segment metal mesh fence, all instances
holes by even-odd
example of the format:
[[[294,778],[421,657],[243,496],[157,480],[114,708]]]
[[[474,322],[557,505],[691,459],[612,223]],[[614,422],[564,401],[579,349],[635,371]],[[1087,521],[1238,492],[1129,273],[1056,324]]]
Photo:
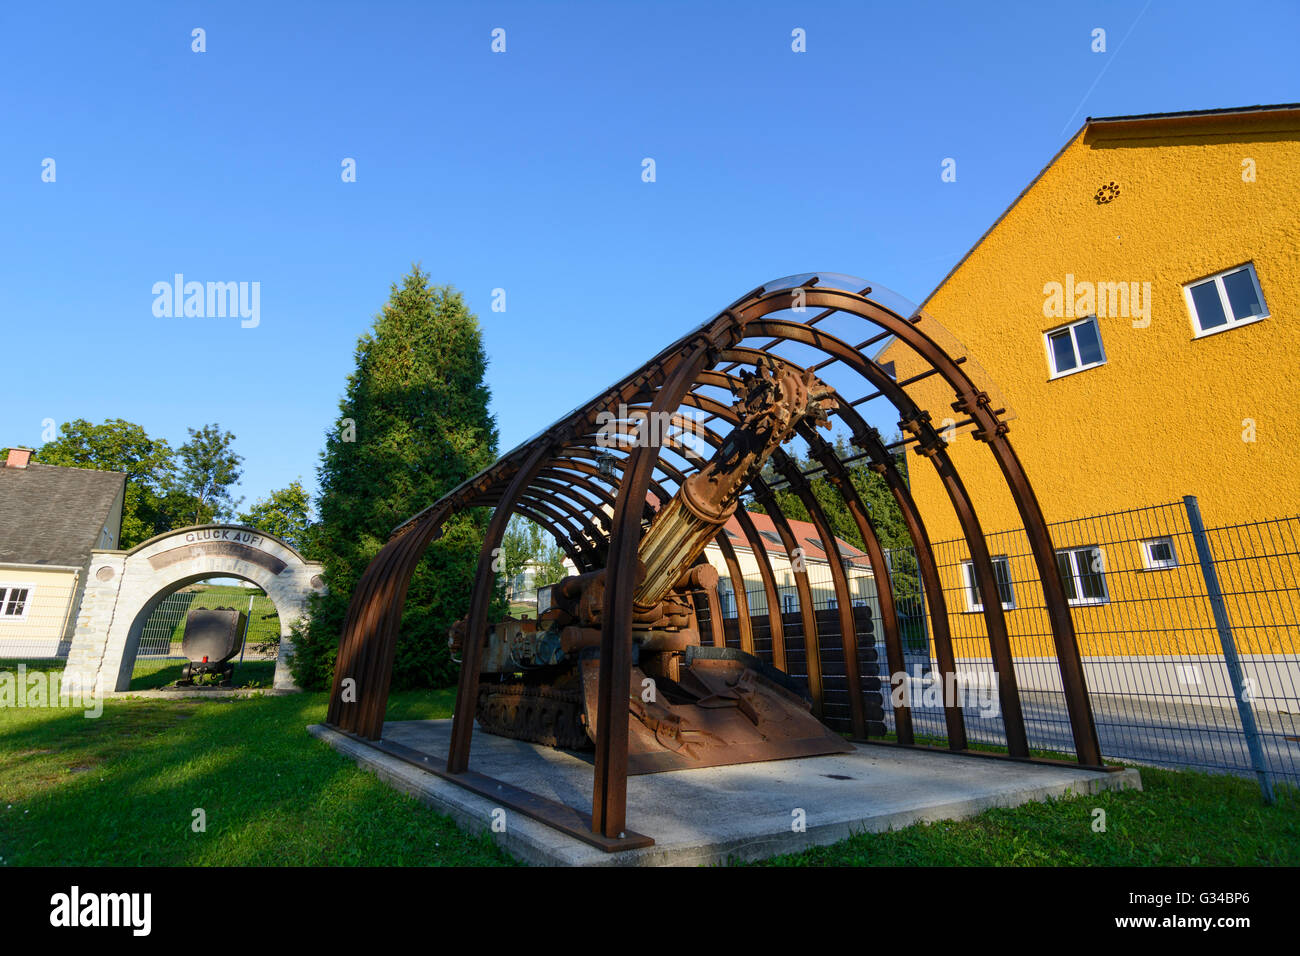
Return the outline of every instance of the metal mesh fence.
[[[1207,561],[1200,560],[1192,518],[1195,499],[1054,523],[1050,529],[1073,620],[1103,754],[1110,758],[1156,765],[1248,774],[1300,784],[1300,517],[1280,518],[1207,530]],[[987,535],[1009,634],[1030,747],[1040,755],[1073,757],[1074,748],[1046,605],[1027,536],[1019,529]],[[959,697],[970,745],[1000,749],[1005,741],[982,602],[964,539],[934,544],[957,666]],[[913,725],[918,741],[947,744],[942,685],[934,658],[928,607],[911,550],[888,554],[903,641]],[[883,704],[886,729],[895,729],[878,600],[868,569],[849,566],[851,589],[870,612],[871,626],[859,626],[859,647],[876,647],[863,669],[886,678]],[[829,566],[807,567],[815,605],[820,611],[836,607]],[[822,637],[823,669],[842,664],[837,630]],[[783,583],[777,590],[788,620],[799,625],[797,588]],[[745,584],[752,615],[766,613],[765,593],[755,581]],[[730,633],[736,611],[734,601],[722,602]],[[1211,577],[1217,581],[1224,621],[1217,618]],[[756,625],[756,644],[766,657],[765,633]],[[831,694],[828,681],[827,715],[838,713]]]
[[[263,591],[235,585],[216,585],[200,583],[175,592],[162,599],[144,624],[137,652],[137,660],[180,657],[186,617],[191,610],[220,607],[233,608],[249,616],[244,658],[271,660],[277,657],[280,632],[279,618],[273,603]],[[68,583],[42,584],[27,587],[0,584],[5,591],[0,608],[0,617],[11,604],[15,611],[0,629],[0,661],[26,661],[55,663],[66,658],[71,646],[71,628],[74,623],[74,578],[68,574]]]
[[[201,587],[187,588],[167,596],[153,611],[142,632],[137,657],[180,657],[187,614],[192,610],[219,607],[227,607],[245,613],[249,619],[245,644],[245,656],[254,655],[255,648],[277,644],[280,632],[279,620],[273,604],[265,592],[234,586]],[[274,658],[274,647],[268,647],[259,657],[267,653]]]

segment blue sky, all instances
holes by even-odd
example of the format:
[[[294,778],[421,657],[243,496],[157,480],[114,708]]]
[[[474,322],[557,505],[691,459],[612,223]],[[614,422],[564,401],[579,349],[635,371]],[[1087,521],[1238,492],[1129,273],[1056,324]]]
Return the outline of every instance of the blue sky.
[[[462,291],[482,321],[502,450],[520,442],[755,285],[791,273],[820,270],[862,275],[919,303],[1088,116],[1300,101],[1295,50],[1300,4],[1134,2],[973,4],[750,3],[7,3],[0,11],[0,303],[5,358],[0,444],[40,444],[43,420],[127,418],[179,446],[189,427],[215,421],[237,434],[247,502],[300,476],[313,488],[324,433],[335,418],[356,341],[412,261]],[[155,317],[153,286],[179,272],[188,280],[260,282],[260,319]],[[957,182],[941,182],[941,161],[957,160]],[[506,53],[490,51],[492,29],[506,30]],[[356,159],[356,183],[341,181],[342,159]],[[1107,53],[1092,52],[1092,30],[1105,28]],[[791,51],[793,29],[806,30],[807,53]],[[506,312],[491,311],[492,289],[506,289]],[[193,28],[206,30],[206,53],[191,51]],[[656,182],[642,182],[643,158],[656,160]],[[41,182],[43,159],[55,159],[55,182]]]

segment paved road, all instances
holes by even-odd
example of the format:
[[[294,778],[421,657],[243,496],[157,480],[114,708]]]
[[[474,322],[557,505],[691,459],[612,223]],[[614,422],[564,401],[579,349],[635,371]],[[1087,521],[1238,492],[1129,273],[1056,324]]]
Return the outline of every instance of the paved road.
[[[1252,765],[1236,709],[1229,707],[1093,693],[1091,699],[1104,757],[1164,766],[1253,775]],[[1274,779],[1300,785],[1300,716],[1257,709],[1255,714],[1267,768]],[[1031,748],[1072,752],[1073,748],[1063,694],[1025,691],[1021,695],[1027,733]],[[968,737],[973,741],[1001,744],[1004,740],[1001,717],[981,717],[977,711],[966,710]],[[945,736],[943,709],[912,707],[915,732]]]

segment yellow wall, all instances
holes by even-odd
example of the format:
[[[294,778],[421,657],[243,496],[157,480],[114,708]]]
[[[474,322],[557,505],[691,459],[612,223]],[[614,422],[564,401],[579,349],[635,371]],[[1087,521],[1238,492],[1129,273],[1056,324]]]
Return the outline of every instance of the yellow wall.
[[[1209,527],[1300,514],[1300,118],[1293,113],[1085,127],[927,301],[922,308],[955,336],[986,371],[1013,415],[1008,436],[1022,461],[1049,522],[1175,501],[1194,493]],[[1045,283],[1064,283],[1069,273],[1078,281],[1151,283],[1150,325],[1134,328],[1134,317],[1099,319],[1107,363],[1050,381],[1043,333],[1072,319],[1044,317]],[[1183,284],[1249,261],[1256,267],[1269,318],[1196,339],[1183,292]],[[988,449],[963,430],[948,449],[974,500],[986,533],[1022,524]],[[929,463],[909,454],[913,490],[935,542],[959,537],[959,526]],[[934,377],[907,389],[937,422],[949,414],[950,397]],[[900,380],[923,369],[909,350],[895,343],[880,358],[895,361]],[[1172,639],[1154,650],[1133,640],[1113,652],[1186,653]],[[1100,186],[1119,185],[1119,197],[1103,205],[1093,200]],[[1245,159],[1255,160],[1256,182],[1242,181]],[[1244,419],[1254,419],[1256,441],[1243,441]],[[1194,561],[1190,539],[1179,546],[1183,563]],[[945,586],[961,587],[954,567]],[[1117,567],[1136,558],[1116,553]],[[1027,632],[1012,614],[1012,631]],[[1093,609],[1076,608],[1076,622]]]
[[[7,619],[0,614],[0,657],[53,656],[71,623],[69,606],[75,596],[79,573],[73,570],[41,570],[0,566],[0,584],[30,588],[28,612],[23,620]]]
[[[1263,118],[1144,133],[1094,130],[1081,133],[923,307],[959,339],[991,376],[1016,413],[1009,432],[1050,521],[1198,495],[1208,525],[1295,512],[1300,464],[1300,161],[1300,121]],[[1149,328],[1133,328],[1130,319],[1100,319],[1108,364],[1050,382],[1042,333],[1068,320],[1043,317],[1044,283],[1063,280],[1068,272],[1078,279],[1151,282],[1153,303]],[[1271,317],[1257,323],[1195,340],[1182,289],[1186,282],[1253,260]],[[968,484],[983,491],[1001,482],[987,452],[963,435],[951,450]],[[991,531],[1019,524],[1004,495],[984,520]],[[900,379],[921,369],[911,354],[895,344],[883,358],[896,361]],[[929,500],[939,490],[932,473],[912,463],[918,497]],[[908,389],[926,406],[946,408],[932,379]],[[1093,201],[1097,188],[1113,180],[1121,187],[1118,199],[1101,206]],[[957,535],[956,520],[946,514],[934,530],[938,539]],[[1241,163],[1254,158],[1258,181],[1243,183]],[[1242,442],[1243,418],[1256,421],[1257,441]]]

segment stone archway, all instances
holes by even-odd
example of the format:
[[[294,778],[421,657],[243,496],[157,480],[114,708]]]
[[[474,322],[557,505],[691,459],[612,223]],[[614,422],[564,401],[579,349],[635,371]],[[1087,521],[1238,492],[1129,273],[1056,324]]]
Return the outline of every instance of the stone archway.
[[[306,616],[308,595],[323,590],[322,565],[306,561],[293,547],[271,534],[253,528],[233,525],[198,525],[158,535],[128,551],[94,551],[64,675],[65,686],[128,691],[142,630],[150,615],[164,597],[187,584],[210,577],[232,577],[247,581],[265,590],[280,618],[281,640],[273,687],[279,690],[297,690],[287,664],[293,649],[290,628],[294,622]]]

